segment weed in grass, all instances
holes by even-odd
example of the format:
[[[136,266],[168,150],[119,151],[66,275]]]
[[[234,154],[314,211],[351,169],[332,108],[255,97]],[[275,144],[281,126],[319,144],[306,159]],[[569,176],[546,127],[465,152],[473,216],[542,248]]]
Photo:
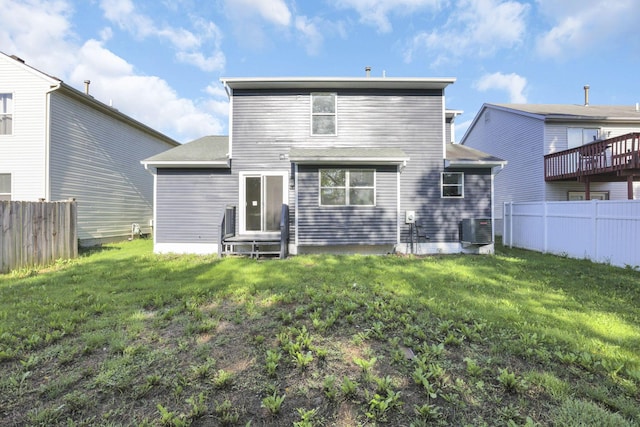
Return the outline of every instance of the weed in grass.
[[[414,405],[414,413],[418,416],[420,420],[429,421],[434,421],[438,419],[442,416],[441,408],[434,404],[424,404],[422,405]]]
[[[262,399],[262,407],[267,409],[270,414],[274,415],[279,413],[286,396],[285,394],[279,396],[275,390],[272,395],[269,395]]]
[[[30,425],[41,426],[45,426],[54,425],[61,421],[64,414],[64,409],[65,405],[61,405],[54,408],[52,407],[37,408],[30,410],[27,414],[27,419]]]
[[[369,359],[365,359],[357,357],[353,357],[353,362],[361,369],[361,373],[366,377],[370,376],[373,367],[377,361],[377,357],[373,357]]]
[[[233,383],[234,377],[233,373],[222,369],[218,371],[213,379],[213,384],[216,389],[222,389],[228,387]]]
[[[160,417],[159,422],[162,426],[175,427],[187,427],[190,423],[187,417],[184,413],[177,414],[176,412],[170,411],[160,404],[157,404],[157,408],[160,413]]]
[[[311,351],[302,352],[298,351],[293,356],[293,361],[299,370],[304,370],[310,365],[313,360],[313,356]]]
[[[342,381],[340,389],[342,393],[345,398],[352,398],[356,395],[359,385],[357,381],[352,380],[345,376]]]
[[[222,425],[234,425],[238,422],[240,415],[240,411],[236,408],[234,408],[230,400],[226,399],[222,403],[214,402],[214,413],[218,418]]]
[[[374,378],[374,381],[376,385],[376,392],[379,394],[385,394],[393,389],[394,383],[393,379],[389,376],[388,375],[382,378],[377,378],[379,377]]]
[[[216,362],[213,358],[207,358],[204,362],[198,365],[191,365],[190,368],[194,378],[202,379],[206,378],[210,375],[212,371],[215,366]]]
[[[477,364],[477,362],[473,359],[466,357],[465,356],[464,361],[466,364],[466,370],[467,374],[475,378],[478,378],[482,376],[485,371],[485,368],[483,368]]]
[[[514,372],[511,372],[506,368],[502,369],[499,369],[499,374],[497,377],[499,384],[507,391],[512,392],[516,392],[526,388],[525,382],[518,377]]]
[[[63,401],[67,409],[70,413],[74,413],[79,412],[83,410],[91,405],[91,400],[90,396],[83,392],[76,390],[67,394],[63,397]]]
[[[196,396],[194,395],[186,399],[186,402],[189,406],[190,410],[188,416],[189,419],[199,418],[206,414],[207,409],[206,400],[206,395],[202,392]]]
[[[388,413],[391,409],[400,407],[404,404],[400,399],[400,392],[394,392],[393,390],[389,390],[385,395],[376,394],[369,400],[368,405],[369,405],[368,410],[365,414],[369,419],[376,421],[386,421]]]
[[[338,392],[336,384],[336,377],[333,375],[329,375],[324,379],[323,384],[323,392],[326,397],[331,401],[335,401],[337,397]]]
[[[317,416],[317,408],[311,409],[312,410],[307,410],[303,408],[297,408],[296,410],[300,416],[300,420],[293,422],[293,427],[314,427],[314,422]]]

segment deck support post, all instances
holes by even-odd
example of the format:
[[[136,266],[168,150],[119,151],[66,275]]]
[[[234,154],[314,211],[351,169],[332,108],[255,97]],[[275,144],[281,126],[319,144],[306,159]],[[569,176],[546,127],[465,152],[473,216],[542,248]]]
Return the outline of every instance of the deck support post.
[[[633,195],[634,197],[633,190],[633,175],[629,175],[628,177],[627,175],[627,186],[628,200],[633,200]]]
[[[585,200],[591,200],[590,193],[590,181],[589,177],[584,177],[585,195]]]

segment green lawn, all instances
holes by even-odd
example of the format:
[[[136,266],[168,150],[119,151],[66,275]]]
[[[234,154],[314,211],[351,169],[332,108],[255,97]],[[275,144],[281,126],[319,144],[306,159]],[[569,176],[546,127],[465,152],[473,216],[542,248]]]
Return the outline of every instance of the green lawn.
[[[498,246],[495,256],[300,256],[282,260],[153,255],[151,241],[139,240],[106,246],[45,269],[25,270],[0,277],[0,425],[286,425],[290,426],[425,425],[481,425],[640,426],[640,272]]]

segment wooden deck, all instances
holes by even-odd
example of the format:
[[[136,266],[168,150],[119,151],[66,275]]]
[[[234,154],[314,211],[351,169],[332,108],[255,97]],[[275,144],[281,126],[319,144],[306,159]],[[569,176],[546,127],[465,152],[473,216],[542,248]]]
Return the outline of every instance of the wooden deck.
[[[549,154],[544,156],[545,181],[583,181],[586,176],[592,181],[603,181],[608,182],[627,181],[629,176],[640,181],[640,133],[632,133],[624,135]]]

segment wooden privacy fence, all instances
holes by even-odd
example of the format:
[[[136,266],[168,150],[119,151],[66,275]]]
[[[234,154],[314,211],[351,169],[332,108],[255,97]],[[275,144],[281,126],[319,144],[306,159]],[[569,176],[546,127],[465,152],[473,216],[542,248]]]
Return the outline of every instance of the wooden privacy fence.
[[[598,262],[624,267],[640,268],[640,200],[608,201],[592,200],[585,201],[505,203],[503,213],[503,245],[522,248],[568,256],[574,258],[583,258]]]
[[[58,259],[67,259],[77,257],[78,250],[77,235],[77,203],[73,200],[58,202],[38,202],[0,201],[0,273],[5,273],[15,269],[39,265],[46,265]]]

